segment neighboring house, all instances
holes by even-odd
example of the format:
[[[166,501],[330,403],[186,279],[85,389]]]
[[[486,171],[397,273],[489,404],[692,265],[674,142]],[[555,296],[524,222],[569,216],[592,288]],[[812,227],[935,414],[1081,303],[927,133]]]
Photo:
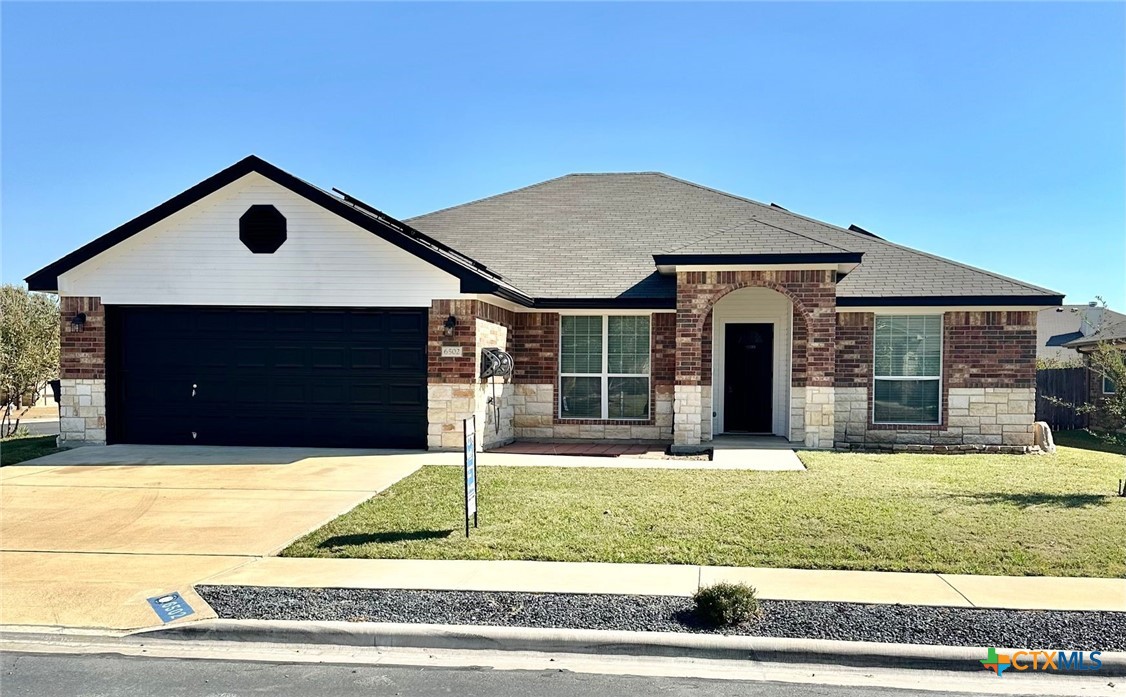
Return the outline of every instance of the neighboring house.
[[[1113,313],[1123,319],[1116,321],[1112,319],[1105,322],[1099,330],[1089,335],[1071,341],[1066,345],[1086,358],[1101,345],[1109,345],[1121,351],[1126,351],[1126,317]],[[1088,376],[1089,402],[1097,406],[1101,404],[1108,395],[1116,394],[1119,387],[1109,377],[1090,367],[1088,362]],[[1090,414],[1091,428],[1100,430],[1116,428],[1121,429],[1124,425],[1116,421],[1101,409],[1097,409]]]
[[[1079,360],[1081,354],[1073,348],[1069,347],[1068,343],[1093,334],[1101,327],[1126,320],[1126,315],[1110,310],[1092,301],[1085,305],[1068,305],[1040,310],[1037,319],[1037,359],[1066,363]]]
[[[28,277],[29,288],[62,295],[62,432],[66,444],[115,442],[459,448],[463,418],[474,415],[485,447],[518,438],[671,441],[679,451],[702,447],[720,433],[773,433],[805,447],[906,447],[1019,451],[1032,445],[1037,312],[1063,302],[1055,292],[894,244],[857,228],[845,229],[658,173],[571,175],[401,222],[351,197],[321,190],[255,157],[249,157]],[[516,365],[509,378],[479,379],[481,349],[507,349]]]

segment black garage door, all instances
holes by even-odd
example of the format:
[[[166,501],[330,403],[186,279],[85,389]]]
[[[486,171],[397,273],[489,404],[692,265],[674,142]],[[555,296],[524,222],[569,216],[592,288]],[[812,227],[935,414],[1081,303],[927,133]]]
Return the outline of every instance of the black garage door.
[[[170,306],[107,308],[108,422],[110,441],[122,443],[423,448],[426,444],[426,309],[392,309],[216,308]]]

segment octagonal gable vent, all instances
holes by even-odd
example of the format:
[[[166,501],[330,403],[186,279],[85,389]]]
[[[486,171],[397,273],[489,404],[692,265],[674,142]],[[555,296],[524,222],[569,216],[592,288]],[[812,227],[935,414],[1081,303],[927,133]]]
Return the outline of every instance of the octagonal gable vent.
[[[287,239],[287,227],[286,218],[272,205],[253,205],[239,218],[239,239],[250,251],[256,254],[268,254],[276,252]]]

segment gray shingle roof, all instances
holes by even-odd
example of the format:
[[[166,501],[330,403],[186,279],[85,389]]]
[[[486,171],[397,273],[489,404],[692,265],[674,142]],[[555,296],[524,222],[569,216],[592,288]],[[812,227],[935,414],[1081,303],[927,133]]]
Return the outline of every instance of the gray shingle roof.
[[[825,243],[804,235],[794,233],[753,217],[728,229],[720,231],[666,252],[668,254],[795,254],[818,253],[841,253],[851,251],[843,248]]]
[[[1070,348],[1090,347],[1103,342],[1110,343],[1115,343],[1126,342],[1126,321],[1119,321],[1111,323],[1094,333],[1069,342],[1065,345]]]
[[[863,262],[838,284],[838,296],[861,298],[939,296],[1060,296],[1055,292],[815,220],[784,210],[657,173],[627,173],[619,174],[574,174],[407,220],[411,226],[481,262],[530,296],[544,298],[675,297],[675,281],[656,272],[652,255],[674,253],[754,254],[775,253],[862,252]]]

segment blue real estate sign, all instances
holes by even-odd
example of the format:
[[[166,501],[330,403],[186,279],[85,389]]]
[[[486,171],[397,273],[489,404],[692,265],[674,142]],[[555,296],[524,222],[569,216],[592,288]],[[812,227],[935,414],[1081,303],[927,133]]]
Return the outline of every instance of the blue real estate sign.
[[[477,496],[475,458],[475,415],[464,420],[464,471],[466,526],[466,536],[469,537],[470,529],[470,518],[472,515],[473,527],[477,527]]]
[[[180,595],[177,591],[168,594],[154,597],[147,599],[149,604],[160,618],[162,622],[167,623],[180,618],[185,617],[194,613],[194,611]]]

